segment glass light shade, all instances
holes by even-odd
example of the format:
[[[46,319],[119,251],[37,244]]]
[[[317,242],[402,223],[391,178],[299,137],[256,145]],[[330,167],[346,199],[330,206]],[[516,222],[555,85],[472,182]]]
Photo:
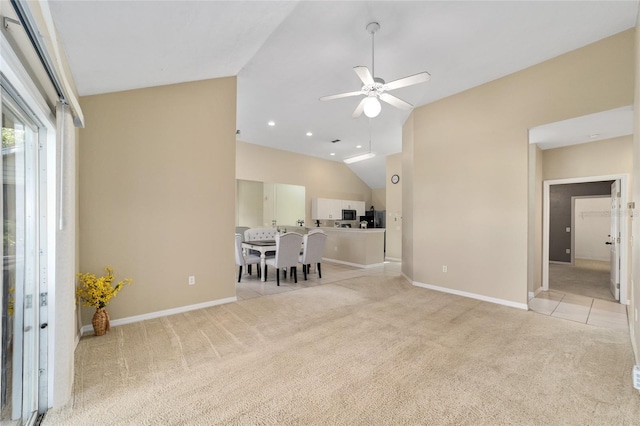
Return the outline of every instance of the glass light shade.
[[[372,118],[378,116],[381,110],[381,105],[379,101],[376,96],[370,96],[366,101],[364,105],[364,113],[367,117]]]

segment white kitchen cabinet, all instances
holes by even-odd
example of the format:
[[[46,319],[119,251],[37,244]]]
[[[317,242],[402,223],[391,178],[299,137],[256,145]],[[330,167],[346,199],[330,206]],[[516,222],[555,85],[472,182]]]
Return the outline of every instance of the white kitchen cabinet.
[[[312,198],[312,220],[342,220],[342,200],[331,199],[317,198]]]
[[[365,214],[365,203],[364,201],[342,200],[342,209],[351,210],[356,210],[356,216],[364,216]]]
[[[342,209],[347,210],[355,210],[355,201],[347,200],[341,200]]]

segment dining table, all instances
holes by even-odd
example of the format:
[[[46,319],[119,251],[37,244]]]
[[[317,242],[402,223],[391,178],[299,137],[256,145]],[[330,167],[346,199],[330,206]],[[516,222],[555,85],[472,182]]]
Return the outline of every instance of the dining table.
[[[261,281],[266,281],[266,265],[265,261],[267,252],[276,252],[276,244],[275,240],[254,240],[252,241],[246,241],[242,243],[242,247],[246,249],[258,251],[260,252],[260,263],[261,273],[260,277]]]

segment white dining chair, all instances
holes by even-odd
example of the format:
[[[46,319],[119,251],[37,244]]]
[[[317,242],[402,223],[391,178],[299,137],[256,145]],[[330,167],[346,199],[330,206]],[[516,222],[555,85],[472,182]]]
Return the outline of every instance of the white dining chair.
[[[244,254],[242,247],[242,235],[237,233],[235,235],[235,253],[236,263],[239,267],[238,278],[238,282],[241,282],[241,278],[242,274],[243,266],[247,266],[248,273],[251,275],[251,271],[250,266],[253,264],[260,264],[261,260],[260,256],[255,255],[251,254]],[[260,276],[260,267],[257,267],[258,272],[258,276]]]
[[[322,279],[321,270],[321,263],[327,238],[327,235],[320,230],[315,232],[311,232],[303,236],[303,252],[299,257],[299,261],[303,266],[304,279],[307,280],[307,275],[310,271],[310,266],[315,263],[317,265],[318,277]]]
[[[277,285],[280,286],[280,269],[290,267],[295,282],[297,283],[297,266],[301,248],[303,237],[301,234],[290,232],[288,233],[276,235],[275,239],[276,245],[276,252],[274,257],[266,259],[266,264],[276,268],[276,273]],[[267,277],[267,266],[265,266],[265,281]],[[286,268],[284,273],[286,279]]]
[[[278,232],[276,228],[262,227],[258,228],[249,228],[244,231],[244,241],[267,240],[274,240]],[[266,258],[274,257],[275,253],[271,251],[265,253]],[[259,255],[261,253],[253,249],[248,251],[251,254]]]

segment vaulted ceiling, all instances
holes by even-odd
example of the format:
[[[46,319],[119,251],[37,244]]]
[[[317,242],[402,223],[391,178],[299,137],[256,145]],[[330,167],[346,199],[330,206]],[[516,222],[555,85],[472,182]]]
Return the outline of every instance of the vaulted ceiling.
[[[359,90],[362,84],[352,69],[358,65],[372,67],[371,35],[364,28],[374,20],[382,26],[375,36],[375,76],[389,81],[423,71],[431,73],[431,81],[392,92],[417,107],[525,68],[635,26],[639,1],[216,1],[99,1],[50,0],[51,10],[80,95],[89,95],[234,75],[238,77],[237,127],[239,140],[336,161],[368,150],[369,141],[376,158],[349,165],[371,188],[385,187],[385,155],[401,152],[401,127],[410,113],[383,103],[382,112],[374,119],[350,117],[360,99],[356,97],[320,102],[320,96]]]

